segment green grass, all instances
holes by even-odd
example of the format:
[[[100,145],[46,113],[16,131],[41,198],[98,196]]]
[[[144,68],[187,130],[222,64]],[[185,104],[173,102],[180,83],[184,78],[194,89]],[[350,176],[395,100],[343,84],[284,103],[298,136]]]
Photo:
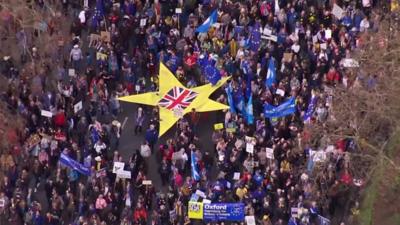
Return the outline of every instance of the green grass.
[[[374,177],[369,185],[365,190],[363,199],[361,203],[360,209],[360,213],[358,219],[360,225],[373,225],[374,206],[376,201],[378,201],[381,199],[377,199],[379,186],[381,182],[382,176],[384,176],[386,170],[389,165],[382,160],[378,165],[372,177]],[[387,146],[387,156],[392,159],[396,156],[394,155],[399,154],[396,150],[400,143],[400,132],[396,132],[398,133],[392,137],[392,138]],[[400,214],[395,214],[392,218],[388,219],[393,224],[400,224]],[[394,182],[394,186],[395,184],[398,182]],[[395,186],[392,187],[395,188]]]

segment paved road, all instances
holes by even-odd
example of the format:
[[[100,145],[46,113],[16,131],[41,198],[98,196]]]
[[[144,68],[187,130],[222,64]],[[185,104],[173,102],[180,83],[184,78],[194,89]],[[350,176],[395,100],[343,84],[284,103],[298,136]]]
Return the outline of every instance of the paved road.
[[[141,143],[144,139],[144,131],[142,134],[135,136],[134,132],[134,128],[135,124],[134,117],[138,104],[122,102],[121,107],[123,108],[123,112],[118,116],[118,119],[122,124],[126,117],[128,118],[121,135],[119,151],[125,160],[128,160],[130,156],[131,156],[135,149],[139,149]],[[201,119],[197,134],[201,141],[199,148],[203,151],[207,149],[213,152],[213,145],[211,139],[213,125],[216,121],[216,113],[203,113]],[[160,177],[158,173],[158,163],[154,153],[147,161],[148,169],[148,177],[151,179],[157,190],[161,189],[165,190],[166,187],[162,188]],[[162,144],[166,142],[167,139],[172,138],[175,133],[175,126],[165,133],[159,140],[158,144]],[[155,147],[155,151],[159,148]],[[144,130],[146,129],[144,126]]]

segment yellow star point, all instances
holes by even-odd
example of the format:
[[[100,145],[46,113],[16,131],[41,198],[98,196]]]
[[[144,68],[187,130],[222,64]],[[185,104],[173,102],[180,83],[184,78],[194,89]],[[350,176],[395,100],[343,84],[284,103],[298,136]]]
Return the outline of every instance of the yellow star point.
[[[164,64],[160,63],[159,78],[159,91],[127,96],[118,98],[119,100],[134,103],[156,106],[158,106],[161,99],[163,99],[166,94],[175,87],[180,87],[198,94],[195,97],[184,110],[179,113],[182,115],[178,115],[176,107],[171,108],[163,106],[159,106],[159,116],[160,120],[159,129],[159,136],[161,136],[173,126],[180,118],[194,109],[198,112],[204,112],[228,109],[229,106],[220,103],[209,99],[210,95],[230,79],[230,77],[226,77],[222,79],[215,85],[208,84],[190,89],[181,84],[168,68]]]

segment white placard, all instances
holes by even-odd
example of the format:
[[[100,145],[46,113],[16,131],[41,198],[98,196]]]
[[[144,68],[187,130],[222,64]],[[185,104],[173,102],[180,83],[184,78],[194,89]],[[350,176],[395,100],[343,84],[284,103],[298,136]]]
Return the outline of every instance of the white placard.
[[[145,18],[144,18],[140,20],[140,26],[143,27],[147,24],[146,23],[147,19]]]
[[[325,31],[325,38],[327,39],[331,39],[332,37],[332,30],[328,29],[326,30]]]
[[[266,148],[266,158],[270,159],[274,159],[274,150],[271,148]]]
[[[335,3],[332,10],[332,14],[337,18],[340,19],[342,19],[344,11],[341,7],[336,4]]]
[[[327,44],[326,43],[322,43],[321,45],[320,43],[320,48],[324,50],[328,49],[327,48]]]
[[[131,171],[120,170],[122,171],[117,171],[117,173],[116,173],[118,178],[125,179],[131,179]]]
[[[253,154],[254,152],[254,145],[250,143],[246,143],[246,152]]]
[[[76,113],[80,111],[80,109],[81,111],[83,107],[82,102],[83,101],[80,101],[74,105],[74,113]]]
[[[143,180],[142,184],[145,185],[152,185],[152,181],[150,180]]]
[[[206,204],[210,204],[211,202],[211,200],[207,199],[203,199],[203,203]]]
[[[75,69],[70,68],[69,70],[68,68],[68,75],[73,77],[77,74],[75,74]]]
[[[235,172],[233,178],[235,180],[239,180],[240,178],[240,172]]]
[[[182,9],[180,8],[176,8],[175,11],[176,14],[181,14],[182,13]]]
[[[277,42],[278,39],[276,35],[262,35],[261,37],[262,39],[271,40],[272,41]]]
[[[200,190],[196,190],[195,194],[196,194],[201,197],[204,198],[206,198],[206,196],[204,192]]]
[[[227,181],[226,185],[229,190],[231,187],[231,183]]]
[[[272,34],[272,30],[271,30],[266,27],[266,29],[265,27],[263,31],[262,32],[263,34],[267,36],[271,36]]]
[[[285,95],[285,91],[281,89],[277,89],[276,91],[276,95],[277,94],[283,97]]]
[[[256,225],[255,218],[254,216],[246,216],[245,219],[247,225]]]
[[[43,110],[41,110],[41,116],[42,116],[46,117],[51,118],[53,115],[51,111]]]
[[[125,163],[121,162],[114,162],[113,167],[112,173],[113,171],[113,173],[117,173],[121,171],[124,171]]]
[[[345,58],[347,59],[342,59],[342,61],[341,62],[344,67],[349,68],[359,67],[359,65],[358,61],[355,60],[350,58]]]

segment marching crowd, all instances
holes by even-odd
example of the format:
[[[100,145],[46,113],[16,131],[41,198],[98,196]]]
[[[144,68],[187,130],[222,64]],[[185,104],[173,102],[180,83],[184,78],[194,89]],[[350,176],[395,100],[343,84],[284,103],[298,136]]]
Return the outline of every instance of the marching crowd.
[[[371,84],[374,77],[360,79],[346,63],[351,59],[351,52],[362,44],[362,34],[378,31],[380,16],[374,12],[376,0],[324,0],[248,0],[244,1],[226,0],[160,0],[156,1],[146,0],[89,0],[87,5],[79,4],[71,6],[71,1],[62,1],[63,17],[72,19],[70,31],[71,41],[65,43],[68,53],[54,48],[54,65],[49,65],[26,80],[19,60],[4,55],[0,72],[8,81],[8,89],[1,95],[10,112],[24,119],[24,127],[9,136],[10,147],[0,155],[0,224],[58,225],[65,224],[81,225],[192,224],[251,224],[247,221],[229,222],[211,222],[188,219],[188,202],[199,193],[203,193],[197,201],[207,199],[214,203],[240,202],[245,204],[245,218],[254,216],[256,224],[311,224],[329,224],[329,219],[339,215],[339,222],[351,223],[348,211],[357,201],[346,207],[346,192],[359,187],[348,170],[349,159],[345,153],[353,150],[352,140],[346,139],[331,143],[325,141],[311,142],[309,130],[315,124],[324,124],[329,117],[333,89],[338,86],[349,88]],[[119,153],[122,122],[119,116],[122,109],[117,97],[157,90],[159,63],[164,63],[186,87],[194,87],[210,81],[207,70],[202,69],[201,61],[206,57],[220,76],[232,76],[226,88],[230,88],[232,100],[222,88],[214,99],[232,107],[228,110],[214,113],[216,118],[213,123],[223,123],[223,129],[210,127],[209,138],[199,138],[198,129],[205,116],[194,111],[177,122],[174,138],[164,142],[158,140],[158,109],[140,105],[134,117],[134,133],[128,134],[142,143],[129,159],[122,158]],[[278,106],[290,97],[295,97],[296,109],[292,115],[270,119],[264,115],[264,104]],[[150,157],[155,157],[158,163],[157,167],[163,187],[153,186],[148,175]],[[60,162],[60,155],[65,155],[91,170],[86,174]],[[118,177],[113,172],[114,162],[125,162],[125,170],[131,172],[131,179]],[[195,30],[217,9],[217,19],[204,33]],[[191,153],[196,155],[196,165],[202,178],[195,180],[191,174]],[[250,95],[254,114],[253,120],[238,103],[248,102]],[[313,171],[322,163],[326,163],[323,179],[314,177]],[[29,46],[29,40],[26,44],[32,51],[32,62],[41,57],[40,47]],[[202,149],[204,143],[212,141],[214,149]],[[55,88],[48,85],[50,77],[56,80]],[[266,81],[273,74],[275,80],[269,86]],[[19,32],[16,40],[23,42],[23,35]],[[49,4],[44,1],[36,1],[40,4]]]

